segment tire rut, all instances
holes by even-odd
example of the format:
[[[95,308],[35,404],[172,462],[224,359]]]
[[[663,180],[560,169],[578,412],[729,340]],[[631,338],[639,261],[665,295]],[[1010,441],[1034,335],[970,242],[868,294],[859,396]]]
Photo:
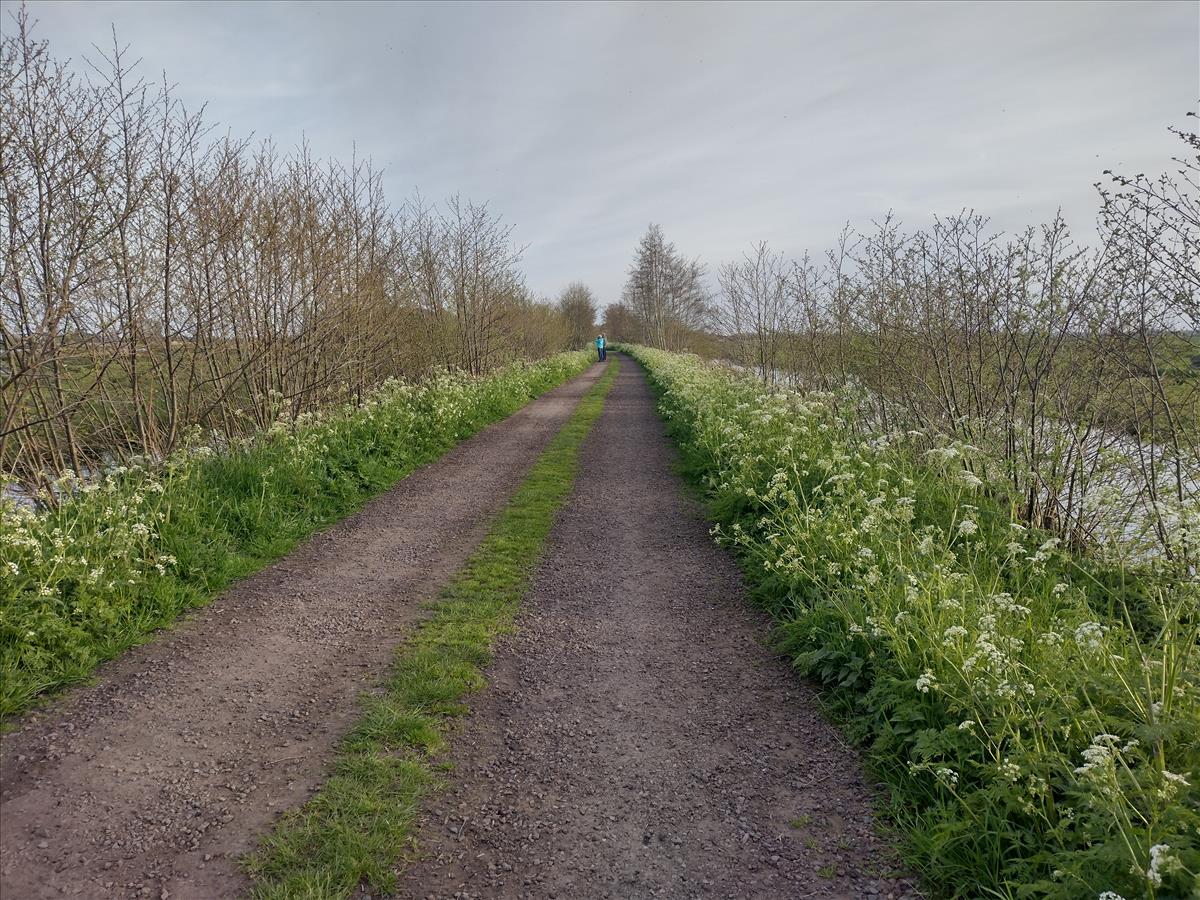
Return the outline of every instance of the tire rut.
[[[238,583],[180,624],[102,668],[96,684],[76,689],[25,717],[0,746],[0,894],[13,900],[50,896],[212,898],[238,896],[248,886],[235,864],[281,811],[302,803],[319,785],[338,740],[360,716],[357,696],[377,683],[391,661],[394,648],[421,613],[421,607],[457,569],[603,368],[597,366],[469,439],[266,569]]]
[[[420,832],[421,858],[400,871],[400,897],[916,897],[910,880],[890,874],[895,862],[875,830],[871,795],[855,753],[820,714],[814,692],[764,647],[767,621],[747,605],[737,565],[709,539],[706,521],[672,469],[676,460],[641,368],[627,362],[608,397],[604,413],[581,451],[579,477],[551,535],[516,635],[504,644],[489,672],[490,687],[473,702],[473,712],[451,739],[449,789],[429,801]]]

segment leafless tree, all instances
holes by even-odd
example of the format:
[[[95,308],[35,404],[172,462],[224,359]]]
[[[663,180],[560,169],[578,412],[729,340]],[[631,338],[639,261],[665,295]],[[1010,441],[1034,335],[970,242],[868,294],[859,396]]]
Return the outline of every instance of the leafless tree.
[[[216,444],[326,404],[360,401],[369,388],[391,376],[420,376],[432,367],[482,372],[515,354],[545,353],[564,348],[569,338],[561,314],[527,296],[510,227],[485,205],[454,197],[438,207],[416,196],[397,209],[388,206],[379,172],[357,156],[345,164],[315,159],[307,145],[285,155],[268,141],[255,146],[229,137],[212,141],[201,114],[184,109],[165,82],[147,82],[117,39],[82,75],[55,61],[21,9],[0,41],[0,450],[2,478],[38,484],[64,468],[85,474],[137,454],[158,457],[172,451],[196,429]]]
[[[712,312],[704,282],[704,268],[697,260],[687,261],[666,238],[658,225],[651,223],[637,250],[624,291],[623,301],[638,319],[643,340],[652,346],[670,350],[683,349],[691,335],[708,325]]]
[[[597,307],[593,293],[584,283],[576,281],[569,284],[560,294],[557,305],[560,312],[570,326],[571,346],[576,349],[585,348],[595,336]]]
[[[721,266],[718,278],[725,302],[723,309],[723,324],[736,360],[746,367],[751,368],[770,384],[775,382],[780,369],[784,347],[790,333],[795,330],[792,322],[794,286],[789,276],[789,266],[781,254],[771,251],[766,243],[757,244],[741,261]]]

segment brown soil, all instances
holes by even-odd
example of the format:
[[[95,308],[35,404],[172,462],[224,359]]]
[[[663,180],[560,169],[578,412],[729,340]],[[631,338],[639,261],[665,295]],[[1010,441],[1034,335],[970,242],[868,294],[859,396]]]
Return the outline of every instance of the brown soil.
[[[888,876],[893,864],[875,832],[869,792],[855,754],[820,715],[813,692],[763,646],[766,622],[747,606],[736,565],[710,541],[705,520],[672,470],[675,459],[642,372],[627,359],[602,416],[581,452],[581,470],[571,499],[557,521],[517,635],[503,647],[489,673],[491,686],[474,701],[472,714],[452,740],[450,789],[431,800],[420,835],[424,857],[401,873],[402,897],[907,897],[917,895],[909,880]]]
[[[355,696],[378,681],[402,635],[419,615],[421,601],[432,597],[481,539],[489,519],[502,506],[602,369],[597,367],[476,436],[254,577],[245,580],[180,626],[103,668],[97,684],[74,691],[26,719],[0,746],[0,894],[7,900],[68,895],[98,898],[135,896],[212,898],[236,896],[247,888],[234,863],[282,810],[300,803],[317,787],[336,742],[360,714]]]

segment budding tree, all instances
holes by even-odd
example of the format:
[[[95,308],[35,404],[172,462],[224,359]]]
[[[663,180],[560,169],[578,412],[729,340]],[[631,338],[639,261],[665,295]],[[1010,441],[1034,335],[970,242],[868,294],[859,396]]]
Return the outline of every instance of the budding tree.
[[[560,294],[557,305],[560,312],[566,320],[570,328],[570,341],[572,348],[584,348],[595,335],[597,306],[592,291],[584,283],[576,281],[569,284]]]
[[[685,260],[672,243],[667,241],[660,226],[652,223],[640,243],[624,290],[623,299],[640,321],[643,340],[649,345],[670,350],[682,349],[690,336],[707,325],[711,315],[707,292],[703,282],[704,268],[697,260]]]
[[[625,341],[637,343],[643,342],[641,327],[636,315],[625,303],[612,303],[604,309],[602,324],[602,330],[611,341]]]

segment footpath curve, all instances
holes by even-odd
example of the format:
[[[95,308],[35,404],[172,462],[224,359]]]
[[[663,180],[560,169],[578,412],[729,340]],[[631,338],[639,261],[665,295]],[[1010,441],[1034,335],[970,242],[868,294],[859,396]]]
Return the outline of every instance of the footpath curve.
[[[766,620],[748,607],[734,559],[708,537],[707,524],[673,469],[676,459],[644,375],[636,364],[623,365],[602,414],[581,449],[575,490],[556,521],[514,637],[502,644],[470,716],[450,739],[448,791],[431,797],[418,833],[422,856],[400,871],[400,897],[596,897],[845,898],[917,896],[910,880],[892,875],[893,861],[875,830],[870,796],[858,758],[820,714],[814,692],[765,648]]]
[[[6,898],[87,897],[219,898],[241,895],[247,886],[235,862],[282,810],[302,803],[319,784],[336,743],[362,713],[355,699],[388,669],[394,648],[421,613],[421,602],[434,596],[482,538],[489,523],[604,369],[598,365],[463,443],[258,574],[242,581],[183,623],[101,669],[98,681],[25,716],[0,745],[0,895]]]

